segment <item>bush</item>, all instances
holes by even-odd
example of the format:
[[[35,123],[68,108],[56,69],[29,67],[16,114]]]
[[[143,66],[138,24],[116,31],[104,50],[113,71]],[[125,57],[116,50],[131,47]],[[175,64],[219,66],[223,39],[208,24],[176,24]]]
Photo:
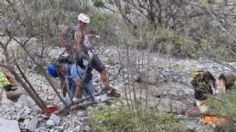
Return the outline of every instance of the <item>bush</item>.
[[[115,44],[116,41],[117,43],[117,36],[115,35],[115,31],[114,26],[115,22],[118,19],[116,15],[109,13],[99,13],[99,11],[95,10],[93,13],[92,19],[91,20],[91,24],[89,24],[89,27],[88,27],[90,31],[88,32],[93,32],[100,35],[102,39],[103,42],[109,44]]]
[[[155,52],[159,52],[164,54],[168,54],[179,57],[185,57],[194,58],[197,56],[198,52],[197,52],[199,47],[198,44],[189,37],[183,34],[180,34],[173,30],[169,28],[163,27],[152,28],[143,26],[138,26],[141,28],[137,30],[136,29],[136,34],[130,37],[128,42],[130,46],[135,46],[140,49],[150,49],[150,51]]]
[[[143,109],[141,110],[137,113],[131,110],[126,106],[125,105],[121,107],[108,106],[110,107],[99,109],[101,110],[91,110],[90,109],[89,114],[91,117],[90,123],[94,131],[110,132],[111,131],[123,131],[138,132],[163,131],[181,131],[186,130],[184,126],[180,121],[174,114],[168,113],[162,113],[148,109]]]
[[[229,93],[218,95],[216,98],[218,99],[213,98],[209,98],[208,103],[210,106],[210,112],[218,117],[222,117],[227,119],[228,121],[228,125],[224,127],[226,128],[224,129],[229,129],[234,128],[235,130],[236,126],[235,124],[236,122],[236,112],[235,114],[236,108],[236,96],[235,98],[236,90],[236,86],[234,86],[231,91],[227,92]]]

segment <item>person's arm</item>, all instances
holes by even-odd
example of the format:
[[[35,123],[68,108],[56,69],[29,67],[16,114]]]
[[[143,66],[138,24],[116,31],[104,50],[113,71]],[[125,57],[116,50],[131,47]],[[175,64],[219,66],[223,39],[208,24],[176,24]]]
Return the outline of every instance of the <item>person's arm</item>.
[[[191,82],[191,84],[193,88],[195,91],[200,90],[199,88],[198,81],[194,78]]]
[[[213,93],[213,96],[216,92],[216,80],[212,74],[208,71],[206,73],[207,78],[210,82],[211,89]]]

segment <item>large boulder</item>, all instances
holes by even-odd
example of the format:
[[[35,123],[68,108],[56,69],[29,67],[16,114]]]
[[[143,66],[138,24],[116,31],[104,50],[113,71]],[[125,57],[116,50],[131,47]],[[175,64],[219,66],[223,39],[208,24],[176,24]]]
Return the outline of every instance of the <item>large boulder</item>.
[[[12,120],[0,119],[0,132],[20,132],[20,129],[17,121],[16,120]]]

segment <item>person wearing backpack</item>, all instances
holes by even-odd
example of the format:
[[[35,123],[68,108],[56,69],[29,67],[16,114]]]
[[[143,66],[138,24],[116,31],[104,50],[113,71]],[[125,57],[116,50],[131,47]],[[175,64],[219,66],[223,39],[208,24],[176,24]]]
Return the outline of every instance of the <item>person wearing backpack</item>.
[[[90,16],[84,13],[80,13],[78,16],[78,22],[76,26],[74,27],[69,27],[64,30],[62,36],[63,48],[64,46],[65,50],[69,55],[69,59],[70,59],[72,63],[76,64],[82,69],[85,71],[87,77],[81,82],[79,83],[88,83],[92,78],[92,70],[94,69],[98,72],[100,73],[100,77],[102,82],[104,86],[107,90],[108,95],[116,97],[119,97],[120,95],[108,82],[108,73],[104,65],[98,57],[98,56],[91,51],[89,47],[88,47],[84,44],[85,36],[85,31],[86,27],[90,22]],[[95,37],[95,35],[87,35],[87,37]],[[76,85],[81,85],[82,87],[82,84],[78,84]],[[80,95],[79,93],[75,95]]]
[[[69,54],[68,58],[72,61],[71,62],[77,65],[82,69],[83,69],[86,74],[86,76],[84,80],[76,84],[76,85],[80,86],[84,85],[82,83],[88,84],[87,83],[92,80],[92,70],[94,69],[98,72],[100,73],[100,78],[103,84],[107,91],[108,96],[118,97],[121,95],[115,91],[117,90],[115,89],[109,84],[108,79],[108,73],[104,65],[98,57],[97,55],[92,52],[89,48],[90,47],[85,46],[84,42],[85,38],[85,31],[86,27],[90,22],[90,17],[86,14],[81,12],[78,16],[78,22],[76,26],[74,27],[68,26],[70,27],[65,28],[62,33],[62,44],[65,49],[65,51]],[[80,95],[79,90],[75,90],[78,92],[75,94],[75,98],[80,98]],[[95,37],[95,35],[89,35],[86,37]]]
[[[200,112],[200,113],[205,114],[208,112],[208,108],[209,109],[206,101],[209,95],[214,95],[216,90],[216,80],[212,74],[209,71],[199,70],[194,73],[195,75],[192,81],[191,80],[191,84],[194,90],[194,97],[196,100],[196,105]]]

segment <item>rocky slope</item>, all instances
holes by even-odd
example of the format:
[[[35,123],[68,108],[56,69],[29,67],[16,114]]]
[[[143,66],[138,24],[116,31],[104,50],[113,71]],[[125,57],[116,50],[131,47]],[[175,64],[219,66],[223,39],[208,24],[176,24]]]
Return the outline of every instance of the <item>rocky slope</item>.
[[[199,119],[186,117],[182,114],[192,106],[194,101],[193,96],[193,91],[190,86],[191,74],[194,70],[205,69],[211,72],[216,77],[223,72],[231,72],[231,69],[228,68],[211,60],[205,59],[205,58],[197,60],[183,59],[178,59],[154,53],[149,53],[145,51],[130,50],[128,54],[126,49],[119,50],[115,47],[100,48],[99,56],[106,65],[110,75],[111,84],[122,94],[121,98],[125,98],[125,92],[129,83],[130,75],[130,64],[134,68],[132,73],[134,74],[133,80],[136,80],[135,86],[137,86],[136,91],[139,95],[140,89],[138,88],[141,84],[137,82],[141,74],[148,71],[148,94],[148,101],[151,107],[164,112],[174,112],[180,116],[189,128],[199,131],[206,131],[204,130],[213,131],[215,126],[209,125],[204,125]],[[22,131],[28,130],[41,132],[46,131],[91,131],[90,127],[86,123],[89,117],[85,111],[81,110],[72,112],[67,116],[61,116],[53,115],[48,117],[40,113],[39,109],[28,95],[24,95],[15,103],[10,102],[4,97],[3,101],[1,104],[0,115],[1,119],[16,120],[19,122],[19,126]],[[49,105],[57,104],[59,106],[63,106],[44,77],[31,69],[26,71],[28,77],[42,99]],[[94,84],[98,92],[101,88],[101,84],[99,80],[99,74],[94,71]],[[61,51],[61,49],[58,48],[48,51],[49,58],[55,58]],[[145,94],[142,92],[140,101],[145,101]],[[229,65],[235,66],[236,62]],[[131,61],[127,61],[127,57],[130,58]],[[54,81],[59,83],[59,79]],[[102,103],[100,105],[106,107]]]

